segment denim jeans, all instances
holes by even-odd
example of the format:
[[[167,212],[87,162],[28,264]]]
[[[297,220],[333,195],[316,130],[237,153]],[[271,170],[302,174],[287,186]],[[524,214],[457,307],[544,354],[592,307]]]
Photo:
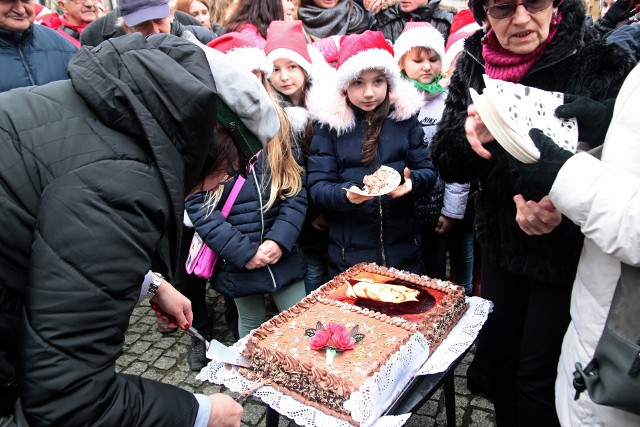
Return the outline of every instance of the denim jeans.
[[[447,251],[449,252],[451,267],[455,275],[456,283],[464,288],[466,296],[471,296],[473,286],[472,282],[473,268],[473,232],[459,231],[453,228],[448,234],[442,235],[433,230],[422,229],[424,255],[424,259],[427,276],[444,280],[448,279],[446,272],[446,259]]]
[[[305,290],[308,295],[310,293],[328,281],[328,270],[327,259],[325,254],[310,252],[305,252],[305,256],[307,265],[307,271],[304,278]]]

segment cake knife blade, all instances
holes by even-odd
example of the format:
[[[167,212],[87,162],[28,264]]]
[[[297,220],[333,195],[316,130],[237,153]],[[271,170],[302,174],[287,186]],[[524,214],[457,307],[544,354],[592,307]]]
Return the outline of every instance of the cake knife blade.
[[[197,329],[190,325],[186,325],[186,327],[181,326],[185,333],[198,339],[204,343],[207,350],[205,356],[209,359],[238,366],[250,367],[250,362],[245,358],[236,352],[232,350],[220,342],[214,339],[208,341],[199,333]],[[161,312],[169,318],[172,322],[176,322],[175,318],[162,310],[160,306],[155,301],[151,301],[150,304],[154,310]]]
[[[192,326],[190,326],[184,331],[188,334],[204,342],[206,347],[206,357],[209,359],[238,366],[250,367],[250,363],[247,359],[215,339],[207,340]]]

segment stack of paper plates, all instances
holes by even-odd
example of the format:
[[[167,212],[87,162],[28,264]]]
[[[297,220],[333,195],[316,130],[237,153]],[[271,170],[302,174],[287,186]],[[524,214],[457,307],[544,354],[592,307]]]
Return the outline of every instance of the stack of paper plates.
[[[471,97],[481,118],[498,143],[511,155],[523,163],[532,163],[539,160],[540,153],[527,133],[532,128],[537,128],[541,130],[563,148],[573,152],[577,149],[578,138],[577,119],[560,119],[554,115],[555,108],[563,104],[564,94],[556,92],[550,92],[518,84],[492,79],[483,74],[486,87],[481,96],[474,89],[470,88]]]

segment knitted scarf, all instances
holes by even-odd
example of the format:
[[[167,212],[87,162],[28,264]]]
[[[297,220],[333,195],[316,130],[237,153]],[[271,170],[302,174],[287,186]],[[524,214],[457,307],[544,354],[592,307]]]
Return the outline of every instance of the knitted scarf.
[[[401,71],[401,76],[409,81],[413,84],[415,88],[422,92],[425,92],[431,94],[435,94],[446,91],[439,83],[442,78],[442,75],[437,76],[431,83],[426,84],[410,78],[406,74],[404,70]]]
[[[326,9],[318,7],[314,5],[300,6],[298,10],[298,17],[302,22],[307,32],[312,35],[318,38],[323,38],[334,35],[343,35],[364,32],[369,26],[369,18],[366,11],[357,3],[353,3],[353,12],[351,12],[351,2],[348,0],[341,0],[334,7]]]
[[[489,29],[486,36],[488,43],[483,45],[482,54],[485,61],[485,72],[489,77],[510,82],[518,83],[535,63],[541,58],[547,45],[554,37],[557,32],[558,24],[554,28],[550,29],[548,38],[532,52],[527,54],[516,54],[502,47],[497,38],[493,29]],[[559,11],[556,20],[559,25],[561,19],[561,15]]]

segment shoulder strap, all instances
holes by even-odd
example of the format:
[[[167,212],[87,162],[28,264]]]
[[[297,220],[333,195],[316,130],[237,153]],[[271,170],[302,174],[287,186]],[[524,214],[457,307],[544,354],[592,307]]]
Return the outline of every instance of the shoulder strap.
[[[233,187],[226,201],[221,210],[222,215],[226,218],[228,215],[240,191],[246,180],[245,178],[239,175],[235,182]],[[262,150],[260,150],[252,157],[249,168],[249,171],[251,171],[255,162],[260,154]]]

